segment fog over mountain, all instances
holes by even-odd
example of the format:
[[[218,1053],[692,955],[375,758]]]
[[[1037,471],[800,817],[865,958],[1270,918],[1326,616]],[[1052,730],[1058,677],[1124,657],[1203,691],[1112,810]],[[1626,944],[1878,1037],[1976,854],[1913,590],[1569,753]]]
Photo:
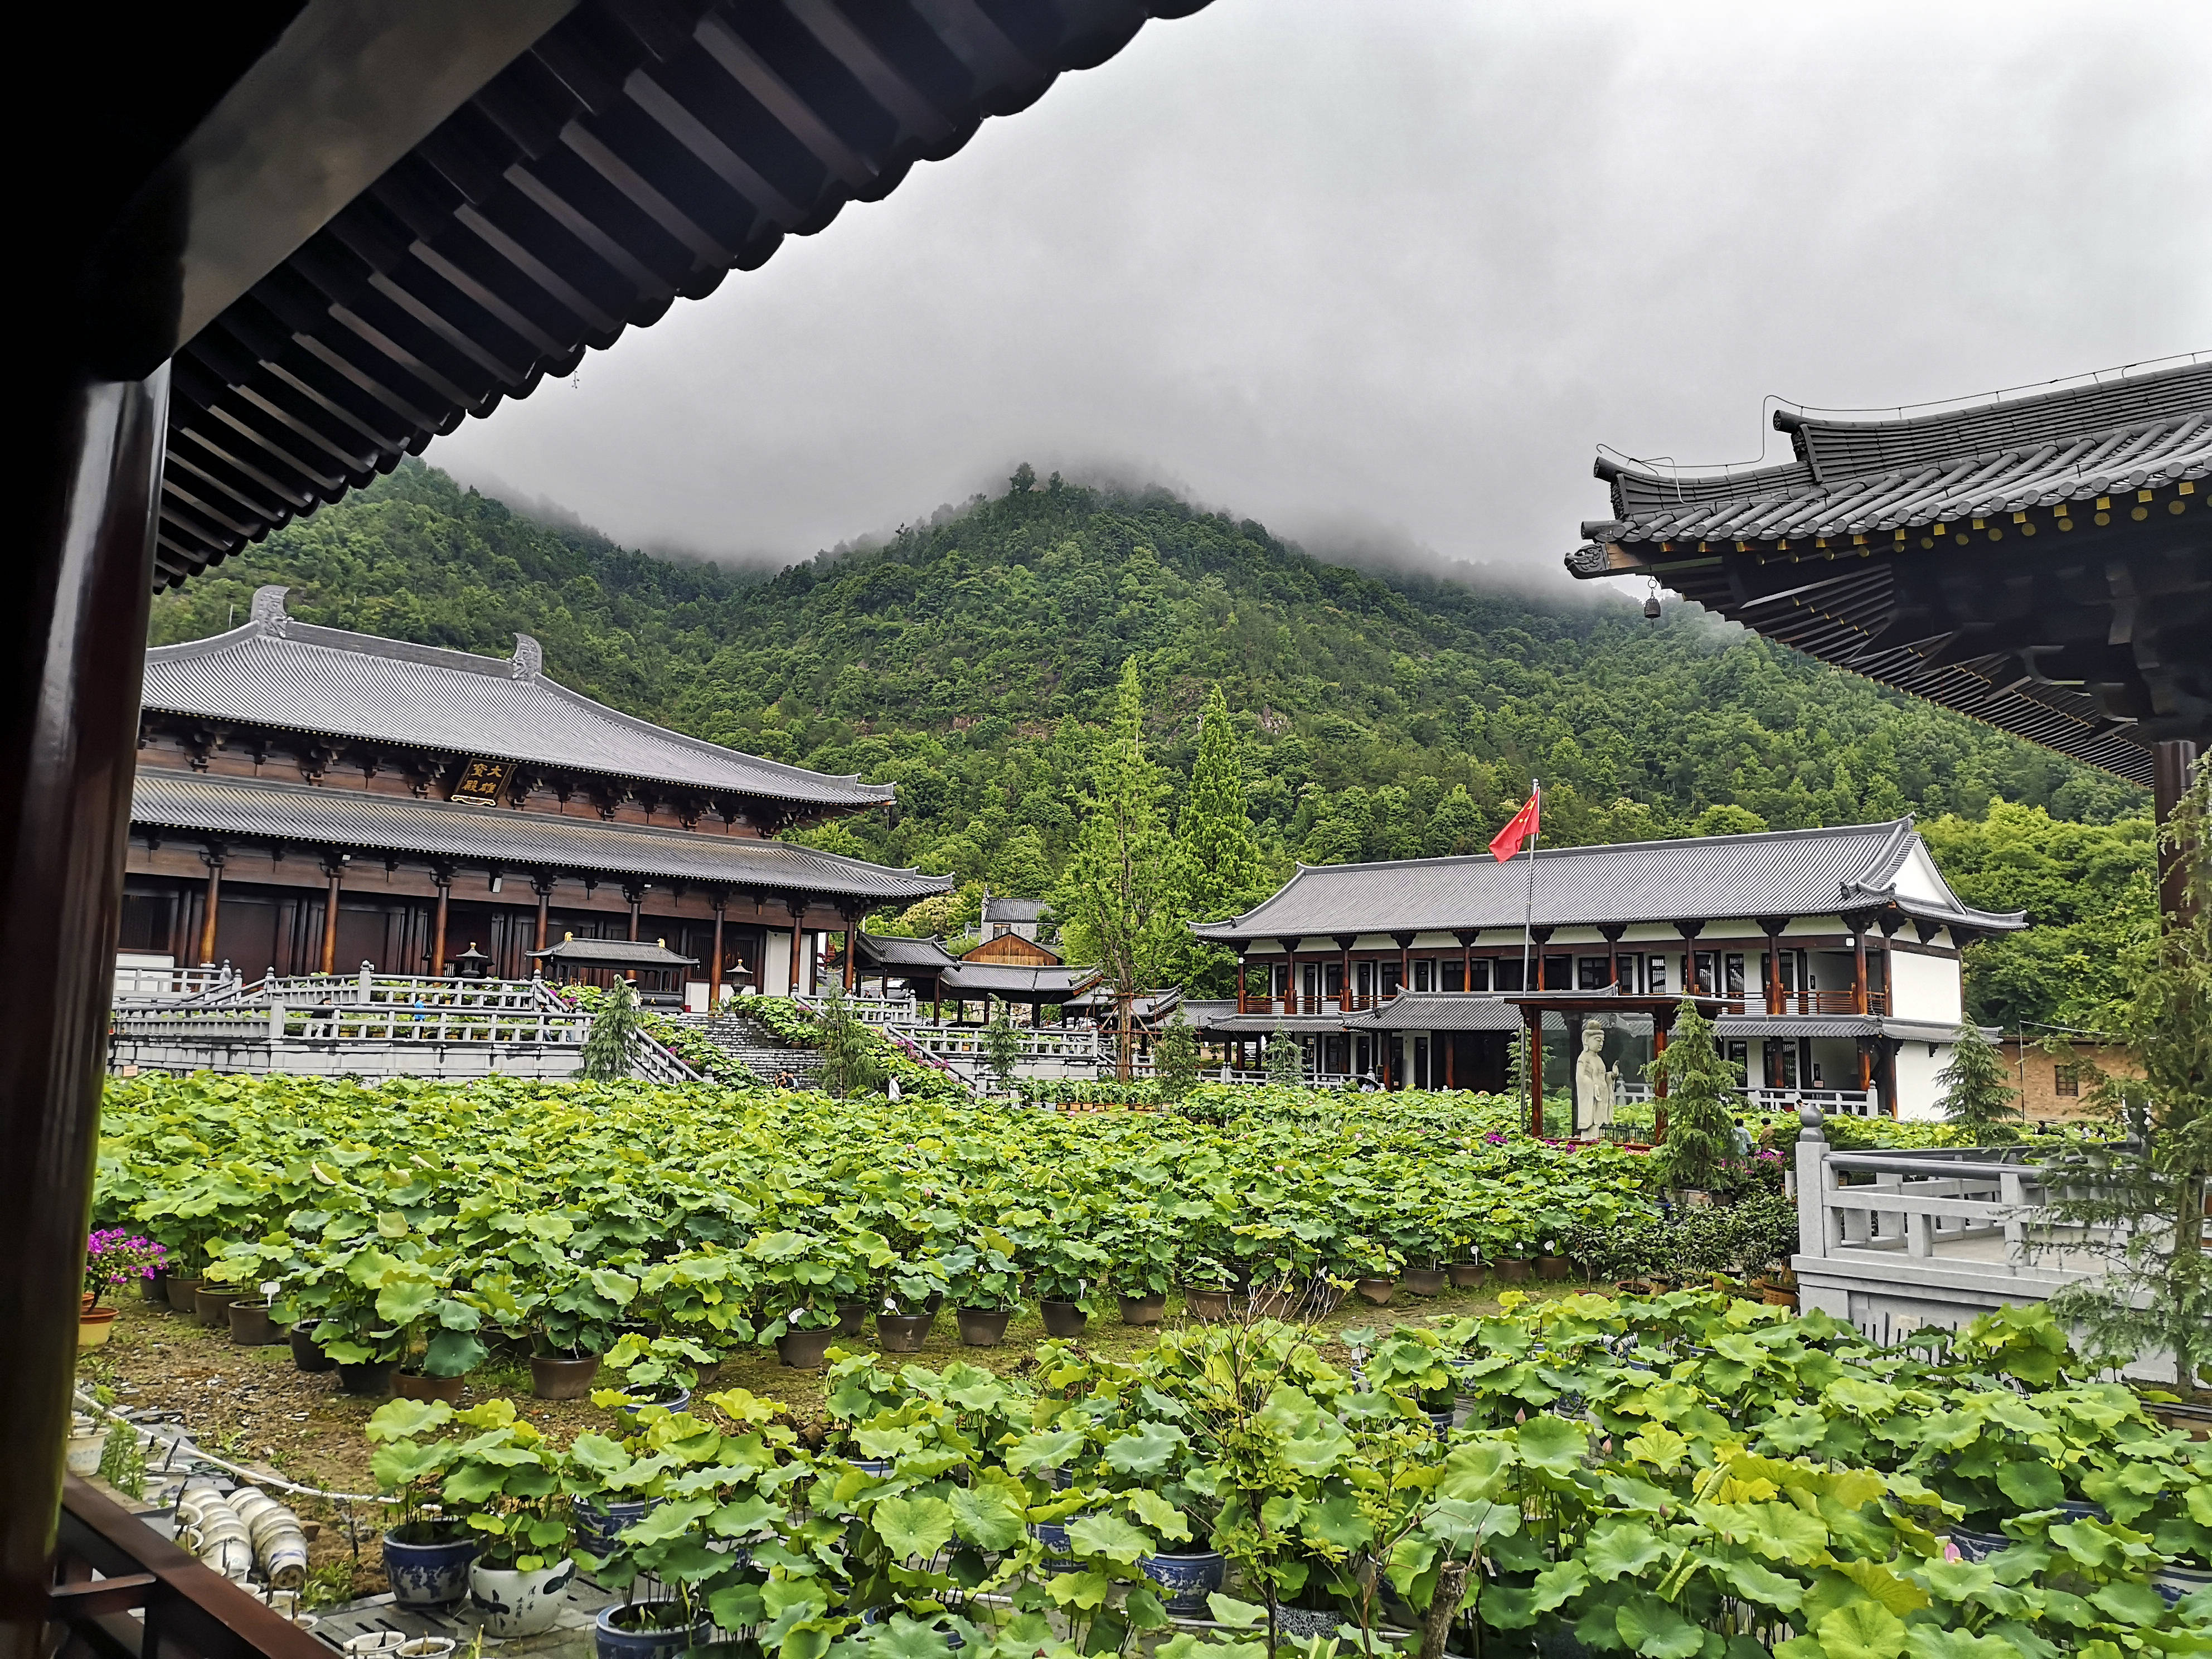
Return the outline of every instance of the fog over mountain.
[[[549,501],[633,545],[773,566],[1001,488],[1016,462],[1092,481],[1157,483],[1194,501],[1228,502],[1324,556],[1485,564],[1555,589],[1577,521],[1606,510],[1589,466],[1597,444],[1695,464],[1785,453],[1763,417],[1770,395],[1838,408],[1958,397],[2202,347],[2212,340],[2212,218],[2186,205],[2212,198],[2212,106],[2191,64],[2212,59],[2212,9],[2172,3],[1472,6],[1461,0],[1219,0],[1196,17],[1146,27],[1130,48],[870,204],[582,365],[580,374],[436,442],[429,459],[507,497]]]

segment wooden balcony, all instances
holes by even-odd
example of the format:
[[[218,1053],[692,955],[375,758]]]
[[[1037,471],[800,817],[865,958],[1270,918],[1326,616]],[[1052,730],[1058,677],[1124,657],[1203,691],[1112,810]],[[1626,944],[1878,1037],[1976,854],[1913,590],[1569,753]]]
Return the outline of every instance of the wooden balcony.
[[[66,1480],[56,1555],[55,1579],[48,1596],[49,1637],[45,1650],[60,1659],[331,1659],[328,1647],[151,1528],[87,1483],[71,1475]]]

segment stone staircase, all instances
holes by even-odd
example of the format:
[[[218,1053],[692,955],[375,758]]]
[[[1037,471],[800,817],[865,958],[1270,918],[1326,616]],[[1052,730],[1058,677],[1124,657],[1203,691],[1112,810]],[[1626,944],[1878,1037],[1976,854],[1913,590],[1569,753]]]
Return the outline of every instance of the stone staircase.
[[[701,1034],[769,1085],[787,1073],[795,1075],[802,1086],[810,1086],[818,1079],[822,1059],[817,1048],[788,1046],[775,1040],[757,1024],[744,1017],[683,1015],[681,1023]]]

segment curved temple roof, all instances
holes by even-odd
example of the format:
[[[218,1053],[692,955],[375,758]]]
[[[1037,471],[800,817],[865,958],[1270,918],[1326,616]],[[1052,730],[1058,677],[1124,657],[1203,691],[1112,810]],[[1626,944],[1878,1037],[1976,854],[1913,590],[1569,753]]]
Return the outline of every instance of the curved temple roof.
[[[586,351],[659,319],[677,298],[703,298],[732,270],[758,268],[788,235],[821,231],[848,201],[884,198],[917,161],[951,156],[991,117],[1027,107],[1065,70],[1096,66],[1117,52],[1149,17],[1188,15],[1197,0],[582,0],[272,270],[222,309],[175,355],[155,581],[172,586],[288,521],[361,485],[472,416],[574,372]]]
[[[1981,912],[1960,903],[1945,884],[1908,818],[1871,825],[1542,850],[1535,854],[1532,921],[1544,927],[1704,919],[1825,915],[1893,905],[1913,915],[1978,931],[2013,931],[2025,925],[2023,915]],[[1336,866],[1304,866],[1278,893],[1242,916],[1193,928],[1200,938],[1235,941],[1443,930],[1520,929],[1529,892],[1530,867],[1525,857],[1502,864],[1486,853],[1447,858]]]
[[[479,808],[279,781],[146,770],[135,779],[132,824],[224,839],[367,849],[421,858],[465,860],[515,871],[538,868],[669,879],[769,891],[843,896],[864,902],[909,901],[949,890],[953,878],[882,866],[785,842],[716,836],[520,811],[488,812]]]
[[[896,787],[828,775],[749,755],[676,732],[607,707],[546,678],[538,642],[520,635],[514,659],[495,659],[307,624],[284,616],[282,587],[258,591],[250,622],[228,633],[148,651],[143,702],[147,709],[465,755],[509,759],[686,787],[834,807],[865,807],[892,801]]]
[[[2147,786],[2158,740],[2212,741],[2212,362],[2197,362],[2025,397],[1892,419],[1840,419],[1778,410],[1773,424],[1792,436],[1794,461],[1741,471],[1672,471],[1601,456],[1595,472],[1610,486],[1613,518],[1582,524],[1586,542],[1565,560],[1577,577],[1644,574],[1766,636]]]

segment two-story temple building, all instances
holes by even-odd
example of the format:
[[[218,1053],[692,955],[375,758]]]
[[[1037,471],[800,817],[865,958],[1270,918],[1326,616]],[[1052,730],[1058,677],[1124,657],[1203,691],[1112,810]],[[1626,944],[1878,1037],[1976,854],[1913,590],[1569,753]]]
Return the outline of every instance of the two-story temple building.
[[[779,831],[889,804],[894,788],[814,772],[692,738],[601,705],[549,678],[537,641],[520,635],[511,659],[430,647],[303,623],[287,616],[281,586],[258,591],[246,624],[213,637],[148,651],[121,942],[126,960],[185,965],[229,963],[245,975],[328,973],[444,974],[463,960],[495,976],[528,977],[534,956],[569,939],[643,941],[696,962],[690,1001],[718,1001],[725,987],[776,993],[811,988],[824,957],[823,935],[855,931],[863,911],[946,890],[951,878],[878,866],[774,839]]]
[[[1650,1015],[1590,1011],[1582,994],[1723,999],[1718,1036],[1753,1088],[1865,1091],[1890,1115],[1926,1116],[1936,1110],[1936,1082],[1964,1016],[1960,951],[1975,939],[2023,927],[2025,915],[1976,911],[1952,893],[1908,817],[1889,823],[1538,851],[1503,864],[1486,854],[1371,864],[1306,866],[1252,912],[1193,930],[1239,953],[1239,992],[1234,1012],[1211,1016],[1206,1034],[1245,1048],[1248,1063],[1279,1028],[1306,1044],[1317,1076],[1371,1076],[1391,1086],[1504,1090],[1510,1038],[1524,1022],[1522,996],[1559,992],[1577,1006],[1547,1016],[1545,1093],[1560,1100],[1586,1020],[1605,1025],[1605,1057],[1632,1084],[1653,1050]]]

